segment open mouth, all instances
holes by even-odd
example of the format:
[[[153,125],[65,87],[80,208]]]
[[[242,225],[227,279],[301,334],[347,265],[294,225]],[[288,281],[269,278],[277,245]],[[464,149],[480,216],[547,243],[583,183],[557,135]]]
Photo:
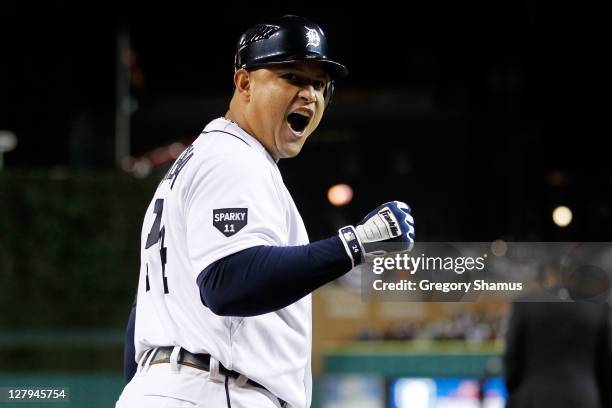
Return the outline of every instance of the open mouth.
[[[295,133],[300,134],[302,133],[309,123],[311,118],[306,112],[296,111],[289,114],[287,118],[287,121],[290,127]]]

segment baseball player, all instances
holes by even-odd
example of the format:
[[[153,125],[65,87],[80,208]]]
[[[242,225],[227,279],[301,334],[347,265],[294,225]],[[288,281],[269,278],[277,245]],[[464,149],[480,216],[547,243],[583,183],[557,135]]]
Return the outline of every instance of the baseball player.
[[[372,211],[358,225],[342,227],[337,235],[310,244],[304,224],[277,167],[278,159],[295,157],[321,120],[332,95],[334,81],[348,74],[345,66],[328,58],[326,36],[316,23],[297,16],[286,16],[250,27],[239,39],[235,58],[234,91],[226,116],[211,121],[192,145],[181,154],[160,183],[146,213],[142,228],[141,263],[136,306],[131,315],[126,349],[135,348],[134,356],[127,352],[128,382],[116,405],[120,408],[166,407],[305,408],[311,405],[311,292],[378,254],[384,254],[390,242],[401,251],[411,250],[414,240],[414,228],[409,206],[398,201],[389,202]]]

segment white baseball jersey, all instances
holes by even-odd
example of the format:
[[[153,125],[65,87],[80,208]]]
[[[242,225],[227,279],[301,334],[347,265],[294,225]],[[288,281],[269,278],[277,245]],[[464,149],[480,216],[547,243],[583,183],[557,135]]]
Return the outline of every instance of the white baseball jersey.
[[[196,278],[210,264],[224,257],[250,247],[263,245],[288,246],[308,244],[308,237],[300,215],[282,180],[277,164],[260,143],[234,123],[222,118],[210,122],[193,144],[179,157],[157,189],[146,213],[142,233],[140,277],[138,290],[135,335],[137,361],[149,348],[165,346],[180,346],[192,353],[209,353],[227,368],[238,372],[261,384],[294,407],[309,407],[311,398],[311,300],[310,295],[287,307],[272,313],[251,317],[224,317],[216,315],[202,304]]]

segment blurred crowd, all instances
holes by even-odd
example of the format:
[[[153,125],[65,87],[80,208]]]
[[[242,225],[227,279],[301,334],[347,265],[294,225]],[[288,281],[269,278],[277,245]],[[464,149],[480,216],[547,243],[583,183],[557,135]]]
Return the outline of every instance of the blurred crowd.
[[[440,340],[459,340],[471,342],[480,342],[501,339],[504,335],[504,329],[506,325],[506,317],[491,313],[471,312],[463,312],[424,321],[406,321],[396,323],[382,330],[370,327],[360,329],[356,335],[355,340],[372,341]]]

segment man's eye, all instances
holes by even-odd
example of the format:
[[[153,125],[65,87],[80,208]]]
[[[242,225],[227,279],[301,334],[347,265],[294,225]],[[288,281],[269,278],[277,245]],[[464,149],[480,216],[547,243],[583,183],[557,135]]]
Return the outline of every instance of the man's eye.
[[[311,81],[299,75],[292,73],[285,73],[281,77],[294,85],[299,86],[305,86],[311,83],[315,90],[320,91],[324,90],[326,86],[326,82],[321,80],[315,80]]]
[[[325,89],[326,84],[324,81],[316,80],[314,81],[313,82],[313,86],[317,91],[321,91]]]
[[[282,78],[287,80],[290,82],[297,82],[299,81],[299,77],[297,75],[289,73],[282,75]]]

